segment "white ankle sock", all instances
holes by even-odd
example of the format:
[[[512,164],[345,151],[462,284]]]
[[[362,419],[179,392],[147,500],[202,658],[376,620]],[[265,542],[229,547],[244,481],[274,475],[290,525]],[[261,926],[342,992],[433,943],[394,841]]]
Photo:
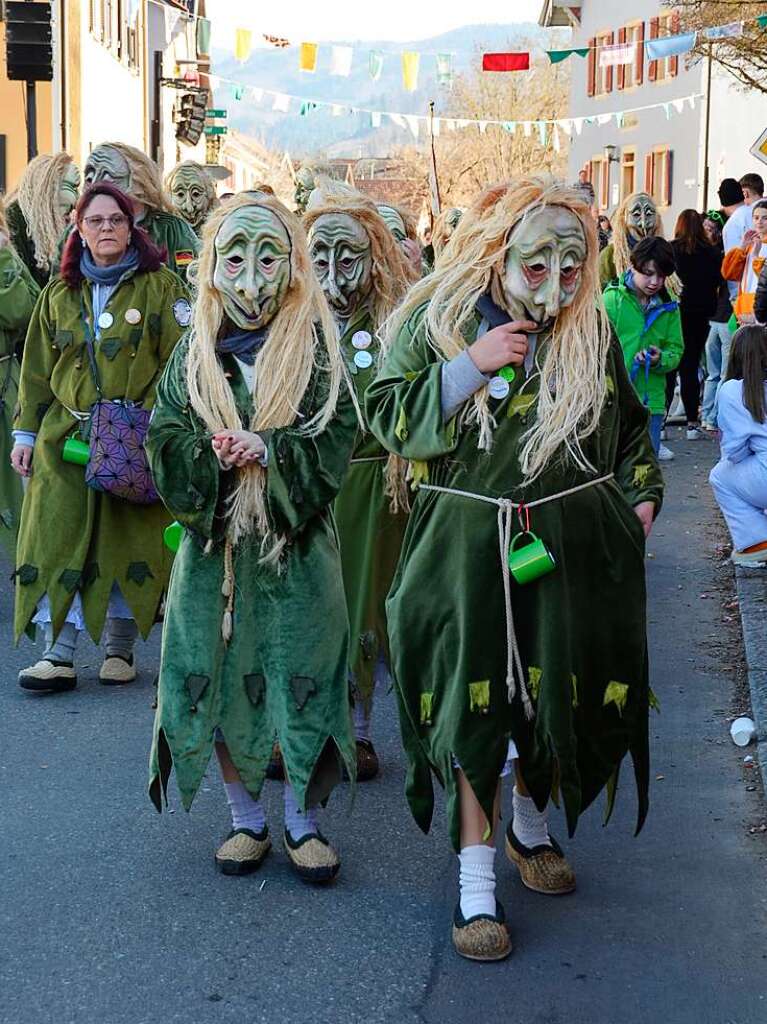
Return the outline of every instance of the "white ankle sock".
[[[241,782],[231,783],[224,782],[224,787],[231,814],[233,830],[246,829],[259,833],[265,828],[265,815],[262,803],[254,799]]]
[[[355,740],[370,741],[370,711],[366,714],[364,705],[361,700],[357,700],[354,705],[353,710],[353,720]]]
[[[292,788],[289,783],[284,783],[284,809],[285,827],[294,841],[298,841],[308,834],[314,834],[318,833],[317,816],[317,809],[313,807],[308,808],[304,814],[300,811]]]
[[[45,623],[45,634],[46,646],[42,658],[46,660],[72,664],[79,633],[79,631],[75,625],[65,621],[55,641],[53,639],[53,628],[52,623]]]
[[[460,869],[459,873],[460,907],[462,915],[467,920],[479,914],[495,915],[496,911],[495,889],[496,885],[494,868],[495,848],[483,845],[464,846],[459,855]]]
[[[529,848],[544,845],[551,845],[547,823],[547,812],[539,812],[532,798],[520,795],[515,785],[513,792],[512,806],[513,810],[513,820],[512,825],[514,834],[521,844]]]

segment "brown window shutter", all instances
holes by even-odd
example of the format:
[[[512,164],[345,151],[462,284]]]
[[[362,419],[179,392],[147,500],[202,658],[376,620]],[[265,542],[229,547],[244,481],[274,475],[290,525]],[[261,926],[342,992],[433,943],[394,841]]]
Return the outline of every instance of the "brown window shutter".
[[[592,37],[588,42],[589,52],[588,51],[587,78],[587,95],[592,98],[595,94],[596,78],[596,38]]]
[[[644,191],[651,196],[653,195],[653,156],[652,152],[645,155],[644,184]]]
[[[620,90],[624,89],[625,85],[625,72],[626,66],[621,64],[617,69],[617,89]],[[626,27],[621,27],[618,31],[617,40],[618,44],[625,44],[627,37]]]
[[[638,38],[636,43],[635,64],[635,83],[640,86],[643,80],[644,60],[644,40],[645,30],[644,21],[639,24]]]
[[[649,35],[650,39],[655,39],[658,37],[659,29],[659,20],[657,16],[650,19],[650,30]],[[648,79],[652,82],[656,81],[658,68],[657,65],[657,61],[653,60],[648,63]]]
[[[671,206],[672,196],[672,175],[673,163],[672,152],[669,148],[664,154],[665,166],[663,204],[667,206]]]
[[[612,64],[603,70],[605,70],[605,92],[610,93],[613,88],[613,73],[614,69]],[[605,36],[604,45],[613,45],[614,41],[614,34],[612,32]]]
[[[669,76],[674,77],[678,75],[679,65],[679,56],[674,56],[669,59]],[[680,18],[679,13],[675,11],[672,15],[671,20],[671,35],[678,34],[680,30]]]

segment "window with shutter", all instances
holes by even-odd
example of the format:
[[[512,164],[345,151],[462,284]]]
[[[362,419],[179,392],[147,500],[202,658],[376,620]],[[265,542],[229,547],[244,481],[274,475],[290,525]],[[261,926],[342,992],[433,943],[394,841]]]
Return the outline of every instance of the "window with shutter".
[[[674,56],[668,59],[668,77],[677,77],[679,68],[679,56]],[[672,12],[670,19],[670,34],[678,34],[680,30],[680,17],[678,12]]]
[[[645,26],[643,21],[638,24],[634,72],[636,85],[641,85],[643,81],[644,59],[644,48]]]
[[[623,90],[625,85],[626,71],[626,65],[619,65],[617,69],[617,90]],[[625,27],[620,27],[617,36],[617,41],[619,45],[625,44],[627,40],[627,31]]]
[[[614,69],[612,64],[605,69],[604,91],[609,94],[613,88],[613,75]],[[604,45],[614,45],[615,36],[613,32],[606,34],[603,40]]]
[[[664,164],[664,169],[662,197],[661,201],[663,205],[670,206],[672,201],[672,179],[673,155],[671,150],[667,149],[663,154]]]
[[[657,39],[659,32],[659,17],[654,17],[650,19],[650,24],[649,39]],[[658,72],[658,60],[651,60],[648,65],[648,79],[652,82],[656,81]]]
[[[587,96],[594,97],[596,90],[596,37],[592,37],[588,42],[589,51],[587,61]]]
[[[653,171],[654,169],[653,154],[649,152],[645,157],[644,180],[644,191],[649,195],[653,196]]]

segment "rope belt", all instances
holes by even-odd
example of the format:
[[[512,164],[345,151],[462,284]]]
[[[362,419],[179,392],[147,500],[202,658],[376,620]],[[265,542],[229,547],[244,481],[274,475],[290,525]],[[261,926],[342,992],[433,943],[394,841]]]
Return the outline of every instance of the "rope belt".
[[[509,553],[512,539],[513,515],[518,508],[530,509],[563,499],[574,494],[605,483],[613,479],[615,474],[612,473],[529,503],[515,502],[506,498],[496,498],[452,488],[425,484],[420,484],[418,489],[437,493],[454,495],[494,505],[497,509],[498,534],[505,607],[507,655],[506,682],[509,702],[513,700],[517,692],[517,679],[526,717],[531,720],[535,714],[526,686],[514,623],[511,595]]]
[[[367,463],[384,462],[388,460],[388,455],[382,455],[384,456],[351,458],[350,465]]]
[[[86,422],[90,417],[90,413],[84,413],[70,408],[65,405],[63,406],[69,414],[74,418],[79,421]]]
[[[2,363],[12,358],[12,354],[8,354],[6,355],[0,356],[0,363]]]

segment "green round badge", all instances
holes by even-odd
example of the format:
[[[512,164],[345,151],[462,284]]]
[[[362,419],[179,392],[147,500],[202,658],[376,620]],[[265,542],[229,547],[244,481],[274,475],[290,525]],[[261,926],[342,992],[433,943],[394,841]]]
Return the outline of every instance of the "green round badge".
[[[510,366],[506,366],[499,370],[499,376],[501,377],[509,383],[511,383],[515,380],[516,376],[516,372],[514,368]]]

